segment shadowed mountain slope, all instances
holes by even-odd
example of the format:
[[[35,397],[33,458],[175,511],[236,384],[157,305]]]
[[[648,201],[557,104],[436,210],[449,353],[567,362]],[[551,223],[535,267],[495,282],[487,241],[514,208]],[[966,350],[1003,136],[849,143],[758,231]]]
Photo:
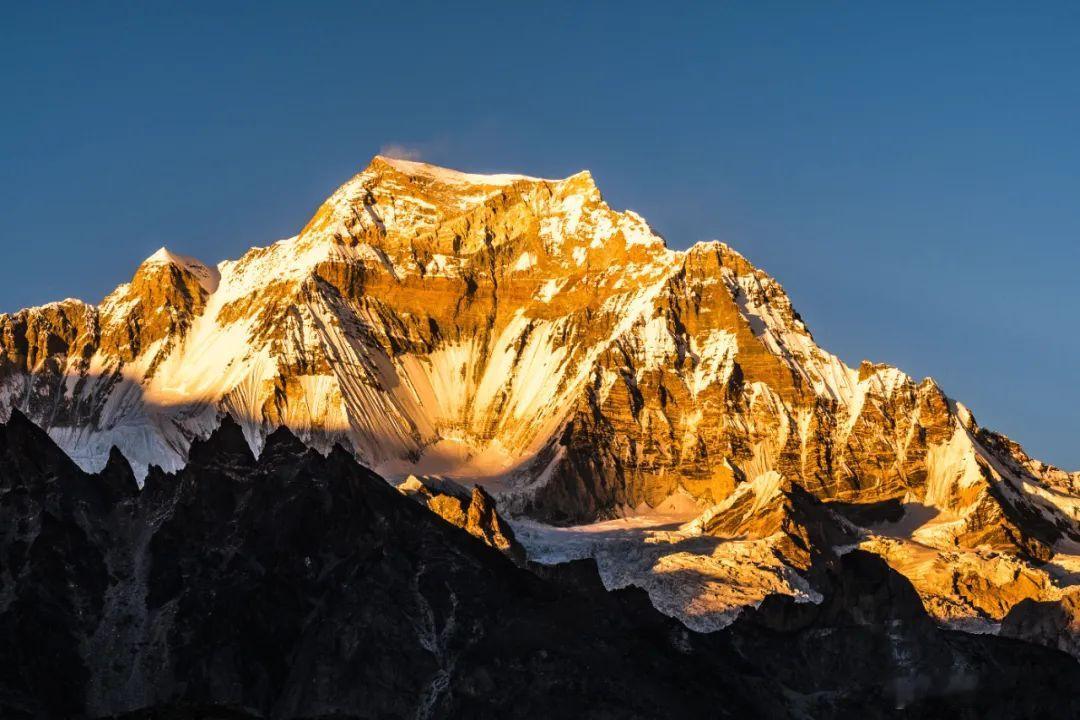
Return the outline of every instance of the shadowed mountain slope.
[[[723,634],[698,635],[654,611],[641,591],[605,592],[588,564],[521,570],[498,551],[401,494],[340,449],[325,456],[305,448],[287,431],[273,432],[256,460],[237,425],[228,419],[207,440],[194,443],[188,465],[175,476],[152,469],[141,493],[126,462],[116,453],[97,477],[83,472],[36,426],[16,412],[0,432],[0,707],[4,717],[68,716],[413,718],[418,717],[838,717],[858,706],[866,717],[899,717],[912,701],[946,709],[984,701],[988,718],[1038,712],[1044,717],[1067,717],[1078,710],[1066,689],[1080,683],[1080,666],[1064,654],[1025,643],[942,632],[928,619],[910,585],[881,562],[856,551],[821,568],[830,590],[821,606],[794,606],[779,598]],[[963,688],[940,681],[962,668]]]

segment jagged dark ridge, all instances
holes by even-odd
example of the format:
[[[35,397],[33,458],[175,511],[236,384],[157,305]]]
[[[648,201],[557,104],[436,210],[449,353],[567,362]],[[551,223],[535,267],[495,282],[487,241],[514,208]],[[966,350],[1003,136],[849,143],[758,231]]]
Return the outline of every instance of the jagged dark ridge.
[[[468,718],[846,717],[857,710],[863,717],[1075,717],[1079,711],[1080,665],[1067,655],[1018,641],[941,631],[930,621],[910,584],[876,557],[860,552],[817,558],[815,569],[829,589],[821,605],[800,605],[776,596],[720,634],[698,635],[656,612],[639,590],[605,593],[590,562],[529,571],[399,493],[338,448],[325,457],[303,446],[289,431],[276,431],[257,460],[230,418],[211,437],[192,446],[189,466],[174,476],[153,469],[140,492],[127,462],[115,451],[102,474],[84,474],[40,429],[17,412],[0,431],[0,716],[17,717],[203,717]]]

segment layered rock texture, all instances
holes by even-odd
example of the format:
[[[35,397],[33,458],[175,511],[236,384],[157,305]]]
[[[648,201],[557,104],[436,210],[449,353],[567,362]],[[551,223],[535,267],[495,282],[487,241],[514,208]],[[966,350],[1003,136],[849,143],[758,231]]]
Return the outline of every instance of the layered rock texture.
[[[1080,666],[1065,653],[1014,640],[940,630],[926,615],[911,585],[878,558],[860,551],[817,559],[812,567],[824,594],[819,603],[797,604],[777,595],[721,633],[697,634],[656,612],[639,591],[606,592],[587,562],[528,570],[515,566],[503,554],[397,492],[338,447],[324,457],[283,429],[269,435],[257,460],[238,426],[228,418],[213,435],[190,446],[188,465],[175,475],[153,469],[140,492],[124,458],[115,453],[97,476],[81,471],[41,430],[16,412],[0,432],[0,714],[5,718],[80,717],[171,718],[722,718],[1077,717]]]
[[[669,249],[638,214],[611,210],[587,172],[556,181],[513,175],[474,175],[377,156],[368,168],[333,193],[298,235],[213,267],[161,250],[97,307],[71,300],[0,316],[0,417],[16,408],[42,427],[87,472],[101,471],[116,445],[142,480],[152,464],[170,472],[184,467],[194,440],[206,437],[228,412],[256,454],[280,425],[323,453],[339,442],[362,462],[397,484],[412,475],[485,488],[479,502],[424,501],[441,514],[463,512],[482,536],[491,525],[490,500],[518,523],[518,539],[539,558],[596,557],[608,586],[645,585],[658,606],[701,629],[718,627],[773,592],[813,604],[821,595],[807,572],[813,554],[840,545],[872,551],[910,579],[934,618],[960,628],[993,630],[1020,601],[1057,602],[1080,575],[1080,477],[1037,462],[1006,438],[985,429],[930,379],[920,381],[884,364],[847,365],[818,346],[780,285],[724,243],[700,243],[682,252]],[[487,539],[497,546],[507,534],[499,530]]]

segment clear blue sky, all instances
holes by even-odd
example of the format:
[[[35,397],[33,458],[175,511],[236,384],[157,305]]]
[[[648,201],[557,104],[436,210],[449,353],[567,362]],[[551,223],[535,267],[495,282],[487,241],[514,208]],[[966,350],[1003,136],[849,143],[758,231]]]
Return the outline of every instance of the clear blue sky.
[[[853,364],[864,358],[893,363],[918,376],[932,375],[985,425],[1005,431],[1042,459],[1080,470],[1080,5],[1073,3],[709,3],[696,8],[679,4],[443,3],[411,7],[390,3],[6,3],[0,14],[0,158],[0,311],[74,295],[96,302],[160,245],[213,262],[297,232],[326,195],[387,145],[410,147],[426,160],[462,169],[562,176],[589,167],[612,205],[640,211],[676,248],[711,237],[726,240],[783,283],[822,344]]]

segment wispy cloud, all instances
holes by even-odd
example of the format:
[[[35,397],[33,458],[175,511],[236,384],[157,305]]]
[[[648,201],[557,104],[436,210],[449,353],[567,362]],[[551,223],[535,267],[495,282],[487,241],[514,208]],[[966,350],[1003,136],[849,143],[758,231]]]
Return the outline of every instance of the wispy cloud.
[[[420,160],[423,154],[421,150],[417,147],[395,142],[391,142],[383,145],[379,150],[379,154],[383,156],[403,160],[409,160],[413,161]]]

